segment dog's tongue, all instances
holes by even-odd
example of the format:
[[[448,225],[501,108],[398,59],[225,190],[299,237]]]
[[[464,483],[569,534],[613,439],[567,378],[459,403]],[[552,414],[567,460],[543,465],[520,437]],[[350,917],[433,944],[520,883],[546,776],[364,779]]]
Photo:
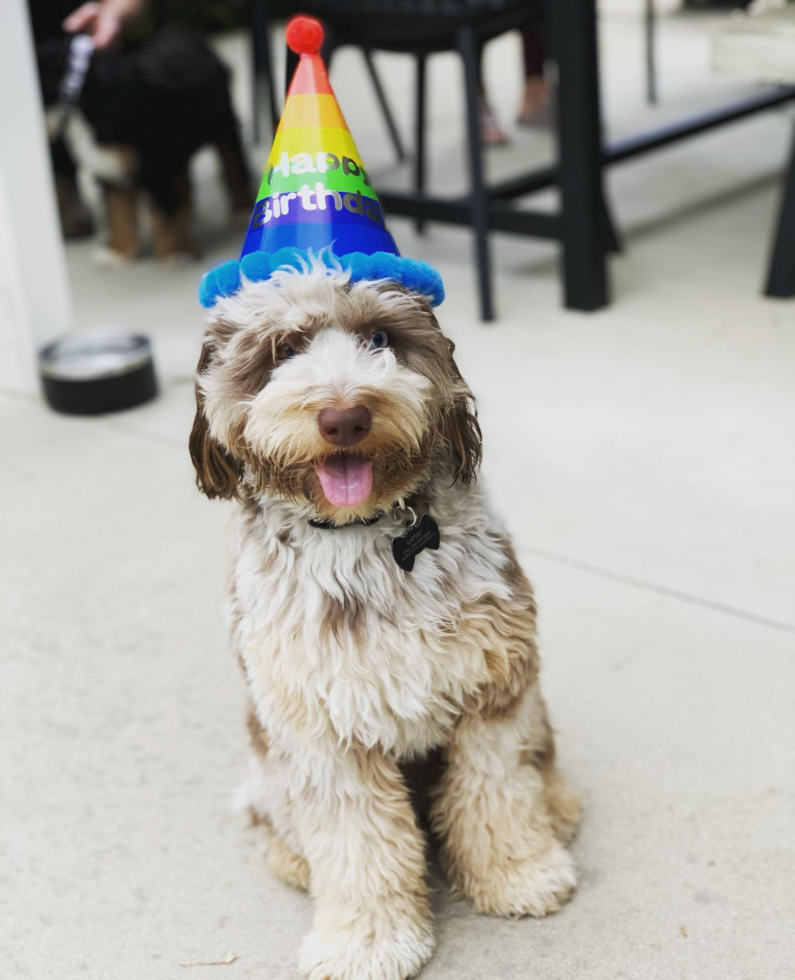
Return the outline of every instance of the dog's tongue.
[[[361,457],[338,454],[328,458],[321,464],[316,464],[316,470],[324,494],[329,501],[336,506],[356,507],[364,503],[372,492],[373,474],[372,462]]]

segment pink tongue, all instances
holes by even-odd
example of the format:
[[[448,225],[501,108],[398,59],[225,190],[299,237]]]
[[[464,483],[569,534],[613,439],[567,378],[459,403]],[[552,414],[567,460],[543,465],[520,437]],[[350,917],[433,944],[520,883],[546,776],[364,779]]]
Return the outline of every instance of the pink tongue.
[[[336,506],[356,507],[365,502],[372,492],[373,473],[371,461],[355,456],[338,454],[328,458],[321,464],[316,464],[316,470],[324,494],[329,501]]]

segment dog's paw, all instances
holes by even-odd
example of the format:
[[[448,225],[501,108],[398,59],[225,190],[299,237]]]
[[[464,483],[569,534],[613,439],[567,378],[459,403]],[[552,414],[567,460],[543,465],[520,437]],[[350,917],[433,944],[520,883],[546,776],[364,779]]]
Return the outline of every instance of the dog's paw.
[[[512,917],[530,916],[539,917],[558,911],[574,892],[577,882],[573,861],[570,854],[560,844],[555,844],[540,857],[518,859],[502,866],[494,865],[488,879],[468,880],[466,889],[477,911],[488,914]]]
[[[134,256],[122,253],[113,249],[108,246],[100,246],[94,250],[92,257],[94,264],[99,267],[109,269],[119,269],[133,261]]]
[[[196,255],[189,251],[175,251],[159,257],[158,260],[162,267],[176,270],[181,269],[193,264],[196,260]]]
[[[309,891],[311,880],[310,867],[306,859],[292,851],[280,836],[274,833],[268,846],[267,855],[267,865],[272,874],[290,886],[303,891]]]
[[[434,938],[427,924],[418,925],[411,923],[404,926],[397,925],[384,936],[360,926],[351,929],[329,930],[313,930],[303,941],[298,968],[310,980],[406,980],[416,975],[431,956],[434,948]]]
[[[551,775],[545,778],[545,789],[544,796],[553,831],[560,842],[565,844],[571,840],[576,833],[582,817],[582,806],[579,794],[563,779],[554,770]]]

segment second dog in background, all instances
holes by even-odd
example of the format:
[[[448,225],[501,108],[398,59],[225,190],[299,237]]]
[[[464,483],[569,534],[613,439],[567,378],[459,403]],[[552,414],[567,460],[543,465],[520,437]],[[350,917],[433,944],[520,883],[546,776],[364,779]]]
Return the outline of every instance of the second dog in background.
[[[174,262],[195,257],[196,251],[191,232],[191,194],[188,164],[194,154],[205,145],[215,146],[220,157],[223,177],[234,211],[248,211],[251,203],[248,171],[229,91],[229,71],[197,34],[163,30],[141,44],[119,52],[104,50],[94,52],[78,103],[67,115],[63,135],[78,164],[101,183],[106,227],[105,246],[98,255],[104,262],[115,265],[137,257],[143,249],[138,217],[138,200],[143,193],[150,204],[154,253],[158,259]],[[48,121],[54,119],[69,55],[70,37],[42,42],[37,52]]]

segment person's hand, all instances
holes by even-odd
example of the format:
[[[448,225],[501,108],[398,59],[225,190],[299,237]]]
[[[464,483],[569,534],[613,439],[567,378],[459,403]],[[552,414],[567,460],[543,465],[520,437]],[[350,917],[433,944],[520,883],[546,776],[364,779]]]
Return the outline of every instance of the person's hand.
[[[86,2],[71,13],[63,23],[64,30],[69,33],[83,32],[91,36],[97,49],[107,48],[120,38],[123,25],[122,19],[110,4],[104,4],[100,2]]]

